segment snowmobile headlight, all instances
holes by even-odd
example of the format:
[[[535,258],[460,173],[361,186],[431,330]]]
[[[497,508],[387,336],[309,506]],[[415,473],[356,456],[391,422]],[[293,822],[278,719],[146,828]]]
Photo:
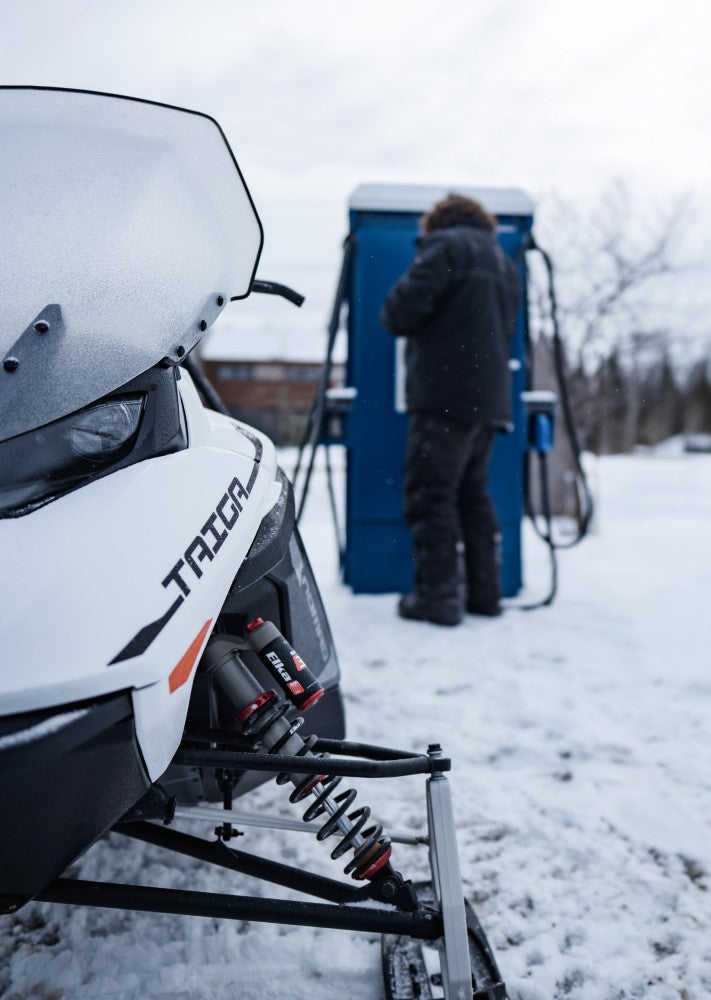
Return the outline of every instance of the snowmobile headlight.
[[[65,438],[71,450],[79,457],[97,460],[108,460],[131,439],[137,430],[140,419],[142,404],[141,399],[133,399],[100,403],[89,410],[78,413],[68,424],[65,431]]]
[[[145,397],[137,396],[104,400],[86,409],[4,442],[0,444],[0,517],[19,516],[107,472],[130,451],[138,433]]]

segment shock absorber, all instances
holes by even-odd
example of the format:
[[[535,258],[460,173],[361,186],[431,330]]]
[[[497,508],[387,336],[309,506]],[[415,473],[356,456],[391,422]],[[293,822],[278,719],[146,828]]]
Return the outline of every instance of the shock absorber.
[[[282,634],[271,621],[265,621],[261,618],[256,618],[246,626],[246,644],[257,653],[262,662],[289,698],[299,710],[305,710],[313,706],[324,694],[323,688],[296,651],[291,646]]]
[[[333,794],[342,780],[340,776],[310,775],[282,773],[276,778],[279,784],[290,782],[295,786],[289,798],[294,803],[314,797],[302,818],[307,822],[325,815],[327,819],[316,835],[320,842],[333,835],[340,835],[340,840],[330,854],[335,860],[351,849],[354,855],[343,870],[355,880],[370,880],[378,886],[380,898],[390,901],[397,897],[401,903],[406,883],[390,864],[391,844],[379,823],[366,827],[371,811],[367,806],[349,812],[357,793],[352,789]],[[278,698],[275,689],[264,690],[239,655],[239,647],[227,637],[216,636],[207,644],[200,666],[218,685],[238,710],[237,721],[243,733],[275,755],[310,756],[317,737],[311,735],[305,740],[297,733],[304,720],[300,717],[292,721],[286,717],[290,705]]]

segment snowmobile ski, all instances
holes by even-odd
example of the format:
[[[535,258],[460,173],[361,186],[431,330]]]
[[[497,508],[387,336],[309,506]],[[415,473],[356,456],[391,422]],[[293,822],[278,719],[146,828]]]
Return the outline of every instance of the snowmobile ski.
[[[439,950],[433,942],[422,941],[406,935],[386,934],[382,936],[382,966],[387,1000],[436,1000],[447,997],[441,971]],[[469,997],[473,1000],[506,1000],[506,989],[481,924],[468,901],[464,900],[471,982]],[[416,883],[415,889],[421,905],[436,906],[434,886],[430,883]],[[466,992],[452,994],[457,999],[467,996]]]

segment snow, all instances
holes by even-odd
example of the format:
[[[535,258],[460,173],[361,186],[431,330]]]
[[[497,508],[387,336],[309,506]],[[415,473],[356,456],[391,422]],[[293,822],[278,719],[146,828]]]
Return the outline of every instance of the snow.
[[[86,709],[79,709],[51,717],[26,729],[0,737],[0,751],[27,744],[57,732],[88,713]]]
[[[339,648],[350,738],[420,751],[436,740],[453,760],[451,779],[465,892],[488,933],[512,1000],[706,1000],[711,994],[711,623],[711,455],[690,455],[672,447],[598,460],[599,508],[595,534],[560,556],[560,589],[553,607],[528,613],[510,609],[498,620],[469,619],[456,630],[396,619],[394,595],[354,595],[338,581],[323,468],[318,464],[302,528]],[[375,935],[33,904],[1,922],[0,995],[6,1000],[108,997],[117,1000],[273,1000],[382,1000],[379,943]],[[185,860],[163,859],[155,848],[112,835],[91,849],[75,870],[81,877],[289,897],[288,893]],[[426,824],[423,778],[347,782],[391,826],[422,833]],[[248,829],[237,846],[336,876],[340,870],[310,835]],[[547,592],[547,556],[540,541],[525,533],[526,600]],[[282,789],[271,783],[239,801],[235,807],[298,817]],[[417,879],[428,875],[425,849],[396,844],[395,866]],[[283,455],[287,473],[294,456]],[[194,821],[182,827],[199,833]]]

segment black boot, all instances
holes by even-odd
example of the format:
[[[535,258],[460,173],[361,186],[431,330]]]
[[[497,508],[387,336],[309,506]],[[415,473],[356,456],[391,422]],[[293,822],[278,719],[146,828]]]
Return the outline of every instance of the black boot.
[[[467,590],[466,608],[468,613],[491,617],[501,615],[501,534],[497,531],[492,532],[470,532],[466,542],[466,568]]]
[[[443,598],[437,599],[425,598],[413,593],[402,596],[398,604],[398,614],[405,619],[425,621],[435,624],[446,626],[455,626],[461,623],[462,617],[461,602],[456,598]]]
[[[502,607],[498,602],[486,604],[477,604],[471,601],[468,601],[467,606],[467,612],[471,614],[489,617],[494,617],[502,615]]]

